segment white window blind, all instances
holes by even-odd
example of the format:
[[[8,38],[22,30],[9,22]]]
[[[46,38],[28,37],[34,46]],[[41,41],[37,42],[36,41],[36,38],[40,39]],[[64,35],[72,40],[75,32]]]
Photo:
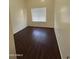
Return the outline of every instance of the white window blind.
[[[32,21],[35,22],[46,22],[46,8],[33,8],[31,9],[32,17]]]

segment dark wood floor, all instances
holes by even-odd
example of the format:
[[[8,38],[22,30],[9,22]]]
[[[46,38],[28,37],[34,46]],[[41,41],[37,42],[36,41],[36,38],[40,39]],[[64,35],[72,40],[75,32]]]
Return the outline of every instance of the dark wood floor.
[[[30,26],[26,28],[19,32],[14,35],[16,49],[16,53],[19,54],[23,54],[23,56],[18,56],[17,59],[61,59],[61,58],[58,46],[56,39],[55,32],[54,34],[54,29],[52,28],[45,28],[39,27],[41,28],[37,27],[32,27]]]

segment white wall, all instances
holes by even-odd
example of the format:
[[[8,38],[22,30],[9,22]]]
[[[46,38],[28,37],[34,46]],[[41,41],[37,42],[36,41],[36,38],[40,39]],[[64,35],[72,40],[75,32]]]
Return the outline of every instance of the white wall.
[[[23,29],[27,26],[27,18],[26,9],[24,5],[24,0],[9,0],[10,5],[9,3],[10,9],[9,7],[10,11],[10,17],[9,15],[10,19],[9,21],[10,21],[9,25],[10,25],[9,29],[10,27],[9,32],[9,52],[10,56],[9,59],[17,59],[16,56],[12,56],[10,55],[15,55],[16,53],[14,39],[13,34]]]
[[[14,41],[13,34],[12,26],[11,19],[9,21],[9,59],[16,59],[16,56],[12,56],[10,55],[13,54],[15,55],[16,53]],[[9,15],[9,17],[10,17],[10,16]]]
[[[55,0],[55,13],[54,17],[55,15],[54,19],[55,17],[54,22],[55,31],[58,43],[61,55],[62,59],[67,59],[67,56],[70,56],[70,29],[69,25],[70,27],[69,20],[70,22],[69,17],[69,0]]]
[[[21,30],[27,26],[27,22],[26,19],[27,21],[26,8],[24,6],[24,0],[10,0],[10,11],[12,22],[13,29],[13,33],[15,33]]]
[[[42,0],[25,0],[25,5],[27,9],[27,13],[28,25],[31,26],[45,27],[54,27],[54,0],[45,0],[43,3]],[[31,8],[43,8],[41,7],[46,7],[47,11],[46,9],[46,14],[47,22],[32,22]]]

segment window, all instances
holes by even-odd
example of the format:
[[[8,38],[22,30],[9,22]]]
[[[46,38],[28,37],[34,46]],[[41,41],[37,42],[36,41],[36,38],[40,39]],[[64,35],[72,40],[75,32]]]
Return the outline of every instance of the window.
[[[35,22],[46,22],[46,8],[33,8],[32,10],[31,8],[32,17],[32,21]]]

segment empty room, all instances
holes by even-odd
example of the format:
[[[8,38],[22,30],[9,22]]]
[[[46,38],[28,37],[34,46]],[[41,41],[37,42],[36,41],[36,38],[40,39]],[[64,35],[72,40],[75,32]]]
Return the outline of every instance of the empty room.
[[[68,0],[9,0],[9,59],[70,59],[70,21],[69,17],[70,19],[69,12],[70,14],[69,8],[70,10],[70,3],[69,5],[70,1]]]

